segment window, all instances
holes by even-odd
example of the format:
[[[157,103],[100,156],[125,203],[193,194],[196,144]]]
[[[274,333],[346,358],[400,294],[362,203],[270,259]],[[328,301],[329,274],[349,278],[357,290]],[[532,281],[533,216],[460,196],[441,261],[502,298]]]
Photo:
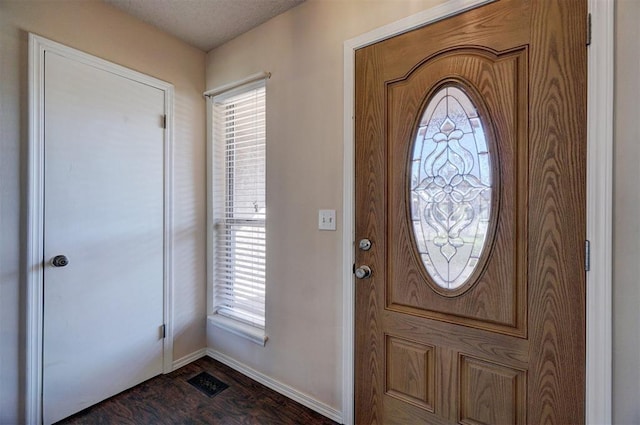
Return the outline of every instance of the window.
[[[213,231],[211,247],[213,275],[213,323],[250,338],[266,341],[264,335],[265,321],[266,209],[266,175],[265,81],[261,80],[216,95],[212,100],[213,148],[212,179],[212,201],[210,217]]]
[[[494,187],[491,165],[490,151],[482,120],[472,100],[460,86],[449,84],[437,91],[428,102],[418,126],[412,150],[410,194],[414,239],[426,270],[435,283],[441,288],[452,290],[460,288],[468,282],[482,260],[490,226],[492,194]]]

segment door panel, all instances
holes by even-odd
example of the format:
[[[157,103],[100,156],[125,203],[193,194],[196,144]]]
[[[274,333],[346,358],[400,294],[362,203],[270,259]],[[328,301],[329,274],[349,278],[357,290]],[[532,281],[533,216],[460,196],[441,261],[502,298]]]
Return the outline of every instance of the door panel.
[[[163,190],[164,132],[159,121],[164,113],[164,94],[160,90],[50,52],[45,52],[45,98],[44,299],[43,414],[45,423],[55,422],[162,372],[163,342],[160,328],[163,323]],[[59,253],[68,256],[69,264],[64,267],[53,267],[48,261]]]
[[[525,423],[526,404],[524,404],[526,391],[526,371],[514,369],[499,364],[478,359],[463,355],[459,355],[458,369],[460,374],[459,381],[459,391],[460,409],[459,422],[465,424],[512,424],[517,425]]]
[[[356,423],[459,423],[464,424],[579,423],[584,421],[585,331],[585,285],[583,246],[585,235],[586,101],[586,2],[581,0],[501,0],[356,51],[356,239],[370,238],[372,249],[356,252],[357,265],[370,265],[372,277],[356,281]],[[492,179],[490,188],[474,179],[474,162],[465,133],[448,111],[433,131],[422,116],[430,101],[448,87],[460,89],[476,109],[487,139]],[[475,265],[465,282],[446,287],[441,276],[434,275],[434,261],[442,261],[449,272],[460,264]],[[484,249],[478,251],[460,230],[477,221],[474,214],[483,214]],[[489,199],[480,210],[471,208],[471,189]],[[430,144],[424,156],[415,156],[416,142],[424,137]],[[474,262],[461,264],[455,255],[465,255]]]
[[[523,47],[503,54],[498,54],[482,49],[453,49],[429,58],[406,77],[386,84],[388,139],[388,165],[390,209],[387,233],[390,240],[387,269],[387,309],[518,335],[525,335],[526,253],[526,197],[517,195],[526,193],[527,169],[527,153],[526,137],[527,125],[527,48]],[[413,140],[416,136],[417,121],[424,106],[425,93],[436,91],[443,84],[455,84],[486,105],[476,102],[489,141],[494,183],[489,231],[484,251],[474,274],[460,290],[440,290],[422,264],[411,230],[407,213],[410,209],[407,189],[411,183],[406,170],[412,144],[396,142]],[[436,186],[437,195],[444,194],[447,187]],[[452,257],[452,261],[462,253],[458,252]],[[456,225],[452,223],[452,232]]]
[[[428,411],[433,412],[435,404],[435,365],[434,361],[435,353],[435,346],[421,344],[407,339],[385,335],[385,346],[387,362],[386,390],[388,395],[394,397]]]

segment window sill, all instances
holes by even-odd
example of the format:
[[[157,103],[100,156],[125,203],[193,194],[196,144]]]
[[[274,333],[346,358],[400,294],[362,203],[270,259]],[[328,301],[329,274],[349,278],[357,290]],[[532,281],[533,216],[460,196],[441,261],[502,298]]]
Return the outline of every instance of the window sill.
[[[208,315],[208,320],[212,325],[227,331],[231,333],[246,339],[264,347],[268,338],[264,329],[257,328],[230,318],[218,314]]]

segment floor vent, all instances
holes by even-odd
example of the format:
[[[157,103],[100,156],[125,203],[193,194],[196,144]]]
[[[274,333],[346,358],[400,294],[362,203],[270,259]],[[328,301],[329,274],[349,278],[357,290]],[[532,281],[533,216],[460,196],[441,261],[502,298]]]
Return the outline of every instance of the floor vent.
[[[188,380],[187,382],[205,394],[209,397],[213,397],[229,387],[228,385],[217,379],[206,372],[202,372]]]

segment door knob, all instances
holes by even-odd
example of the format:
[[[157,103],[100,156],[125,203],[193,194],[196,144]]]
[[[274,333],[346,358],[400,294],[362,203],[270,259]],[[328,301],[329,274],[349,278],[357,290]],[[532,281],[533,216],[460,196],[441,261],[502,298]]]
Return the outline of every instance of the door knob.
[[[355,270],[355,274],[358,279],[366,279],[370,277],[372,273],[372,271],[370,267],[366,265],[364,265],[359,267]]]
[[[67,266],[69,262],[68,258],[64,255],[58,255],[54,257],[53,257],[51,261],[51,265],[55,267],[63,267]]]

